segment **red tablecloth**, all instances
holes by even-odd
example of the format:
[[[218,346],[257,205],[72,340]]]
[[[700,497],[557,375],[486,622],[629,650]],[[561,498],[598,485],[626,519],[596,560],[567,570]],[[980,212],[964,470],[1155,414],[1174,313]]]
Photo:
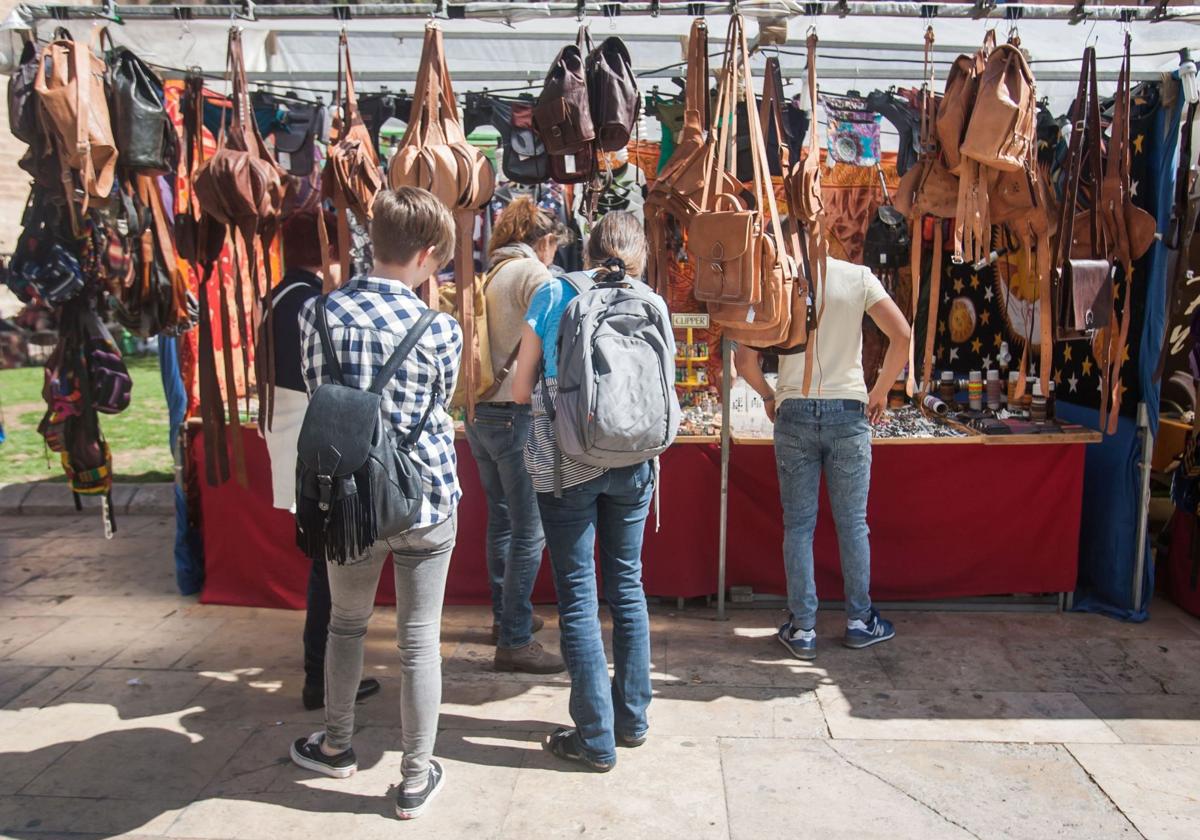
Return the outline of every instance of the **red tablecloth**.
[[[869,513],[872,549],[872,594],[878,601],[1072,591],[1076,578],[1084,451],[1083,444],[1045,444],[1026,446],[944,445],[884,445],[875,447]],[[202,602],[303,609],[309,563],[294,546],[292,516],[271,507],[267,450],[255,431],[245,431],[250,487],[242,488],[234,480],[215,488],[199,480],[206,572]],[[645,590],[652,596],[700,596],[716,592],[720,475],[720,447],[708,444],[674,446],[663,458],[661,531],[655,531],[652,510],[643,553]],[[772,447],[734,446],[730,473],[728,585],[750,585],[759,593],[783,594],[782,525]],[[447,603],[478,604],[490,602],[485,559],[486,507],[473,459],[464,441],[459,446],[459,473],[464,491],[457,544],[447,586]],[[815,547],[818,590],[829,600],[842,597],[836,535],[823,491]],[[548,563],[544,563],[534,594],[537,601],[554,601]],[[191,463],[203,475],[203,435],[192,434]],[[387,573],[381,579],[380,603],[392,600],[392,579]]]

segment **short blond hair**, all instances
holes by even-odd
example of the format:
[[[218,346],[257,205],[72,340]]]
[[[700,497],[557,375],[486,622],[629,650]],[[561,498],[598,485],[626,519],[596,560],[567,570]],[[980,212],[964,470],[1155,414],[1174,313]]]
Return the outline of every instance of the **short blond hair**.
[[[635,215],[627,211],[610,211],[596,224],[589,237],[586,250],[586,261],[590,267],[599,267],[608,259],[616,257],[623,262],[627,276],[640,278],[645,270],[647,259],[647,243],[643,227]]]
[[[370,236],[373,253],[378,261],[391,264],[406,264],[421,251],[432,247],[440,268],[445,266],[454,257],[455,239],[455,222],[446,206],[429,191],[417,187],[405,186],[395,190],[385,189],[379,192],[373,203]]]

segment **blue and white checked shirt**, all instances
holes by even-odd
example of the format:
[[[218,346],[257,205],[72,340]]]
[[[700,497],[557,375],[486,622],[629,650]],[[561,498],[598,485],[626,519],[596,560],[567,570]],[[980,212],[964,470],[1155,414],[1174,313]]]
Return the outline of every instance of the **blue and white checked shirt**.
[[[441,396],[412,454],[424,484],[424,497],[415,527],[427,527],[451,518],[461,497],[456,468],[454,424],[446,409],[447,398],[453,395],[463,347],[462,329],[449,314],[438,314],[383,394],[382,406],[399,438],[410,433],[419,423],[431,397],[435,376],[441,381]],[[346,386],[365,389],[427,307],[412,290],[399,281],[359,276],[328,297],[327,322]],[[305,384],[310,396],[320,384],[331,381],[316,324],[317,298],[306,303],[300,314],[300,333]]]

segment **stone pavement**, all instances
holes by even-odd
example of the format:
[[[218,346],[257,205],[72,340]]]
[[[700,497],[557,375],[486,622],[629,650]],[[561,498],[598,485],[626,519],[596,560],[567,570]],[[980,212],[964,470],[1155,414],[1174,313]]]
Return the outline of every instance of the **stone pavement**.
[[[97,521],[77,518],[0,515],[0,836],[22,838],[131,835],[186,838],[372,837],[469,838],[836,838],[1200,838],[1200,623],[1158,601],[1151,622],[1131,626],[1095,616],[1003,613],[895,612],[897,639],[857,653],[838,647],[839,615],[822,615],[820,657],[809,665],[790,658],[772,639],[775,610],[741,610],[721,624],[706,610],[653,609],[654,698],[648,744],[620,754],[617,768],[605,777],[571,772],[538,748],[541,735],[568,721],[566,680],[492,673],[486,609],[449,608],[444,622],[445,696],[437,753],[447,765],[447,788],[424,818],[406,825],[394,820],[390,793],[399,776],[397,665],[388,610],[376,614],[369,635],[366,668],[384,682],[383,693],[359,707],[359,774],[340,782],[298,770],[286,758],[289,741],[320,728],[320,714],[304,712],[299,702],[301,613],[200,605],[174,594],[170,519],[128,516],[111,544],[95,538]],[[552,646],[557,636],[552,620],[541,637]]]

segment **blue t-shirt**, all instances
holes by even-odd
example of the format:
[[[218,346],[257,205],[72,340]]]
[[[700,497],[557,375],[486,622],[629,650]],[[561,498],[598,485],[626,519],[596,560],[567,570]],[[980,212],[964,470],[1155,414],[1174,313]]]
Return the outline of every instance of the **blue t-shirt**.
[[[546,379],[557,379],[557,363],[559,326],[567,306],[578,294],[572,285],[560,277],[537,288],[531,300],[524,321],[531,327],[541,340]]]

